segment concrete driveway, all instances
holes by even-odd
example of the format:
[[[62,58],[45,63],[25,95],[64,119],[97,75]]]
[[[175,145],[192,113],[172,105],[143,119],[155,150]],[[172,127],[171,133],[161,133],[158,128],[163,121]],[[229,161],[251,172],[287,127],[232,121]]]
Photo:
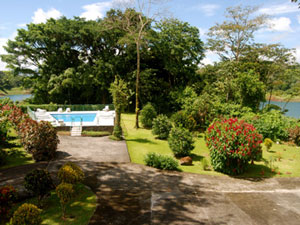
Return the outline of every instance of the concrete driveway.
[[[125,141],[114,141],[109,139],[109,137],[77,137],[65,136],[59,135],[60,144],[58,146],[58,159],[69,159],[84,160],[92,162],[130,162],[129,154],[128,153],[126,143]]]

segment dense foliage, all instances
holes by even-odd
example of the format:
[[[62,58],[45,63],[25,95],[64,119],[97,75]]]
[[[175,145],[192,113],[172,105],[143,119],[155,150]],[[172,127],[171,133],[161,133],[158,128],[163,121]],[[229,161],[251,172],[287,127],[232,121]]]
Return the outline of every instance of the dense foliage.
[[[19,136],[20,136],[22,145],[23,145],[25,150],[32,154],[34,160],[37,161],[50,160],[54,158],[57,148],[59,141],[55,128],[48,122],[43,121],[39,122],[32,119],[26,114],[21,110],[21,108],[14,105],[12,106],[8,105],[4,105],[1,110],[1,116],[7,119],[14,127],[17,131]]]
[[[16,200],[17,194],[17,193],[14,187],[10,186],[2,186],[4,187],[0,187],[0,220],[1,218],[3,219],[8,218],[10,214],[10,210],[14,201]]]
[[[12,218],[10,222],[11,225],[25,225],[23,224],[30,225],[39,225],[42,223],[41,212],[43,211],[36,206],[32,204],[24,203],[15,211]]]
[[[141,117],[141,122],[144,128],[152,128],[152,123],[155,118],[156,118],[157,114],[155,109],[151,103],[147,103],[143,108],[140,113]]]
[[[205,134],[206,143],[210,151],[211,164],[215,170],[223,173],[230,174],[240,174],[244,172],[250,160],[256,160],[261,158],[262,154],[261,148],[260,144],[262,143],[262,137],[252,125],[244,122],[243,120],[239,120],[235,118],[230,118],[230,119],[221,121],[217,121],[212,124],[207,130]]]
[[[40,169],[36,169],[26,174],[26,175],[24,179],[24,186],[26,190],[30,192],[34,195],[38,196],[38,204],[41,205],[41,202],[44,197],[53,189],[54,189],[54,185],[51,177],[48,171]]]
[[[269,138],[274,141],[280,140],[284,140],[284,141],[288,140],[288,127],[290,127],[293,122],[293,121],[288,120],[281,112],[274,110],[271,111],[255,115],[251,114],[245,115],[243,118],[249,123],[253,124],[253,125],[257,130],[260,134],[262,134],[264,139]]]
[[[150,152],[152,153],[148,153],[145,157],[144,160],[147,166],[153,167],[158,169],[167,170],[178,170],[179,163],[172,157],[170,156],[161,155],[156,153]]]
[[[153,123],[152,129],[152,133],[158,137],[156,138],[163,139],[167,139],[169,135],[169,133],[172,127],[171,121],[169,119],[166,115],[159,115],[153,120],[152,124]]]
[[[183,128],[178,128],[174,127],[170,132],[168,140],[169,146],[170,148],[173,152],[176,157],[181,157],[190,156],[191,152],[194,148],[194,142],[192,134],[187,130]]]
[[[76,184],[82,182],[84,178],[84,174],[81,168],[77,165],[71,162],[68,162],[61,167],[58,172],[58,178],[59,178],[61,182],[65,183]]]

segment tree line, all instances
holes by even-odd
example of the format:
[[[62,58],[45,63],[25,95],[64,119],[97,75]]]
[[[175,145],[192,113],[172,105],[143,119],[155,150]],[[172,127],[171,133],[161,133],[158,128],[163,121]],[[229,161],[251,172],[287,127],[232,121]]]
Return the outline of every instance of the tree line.
[[[151,101],[159,112],[179,111],[182,107],[182,98],[191,88],[193,93],[211,100],[217,98],[219,102],[236,104],[250,108],[254,111],[258,111],[260,102],[265,100],[265,95],[269,94],[269,101],[274,93],[283,93],[291,97],[299,94],[300,82],[300,68],[295,59],[293,49],[289,49],[279,44],[255,43],[254,32],[267,25],[268,15],[256,15],[258,8],[237,6],[226,9],[226,20],[222,23],[218,23],[209,29],[207,44],[202,41],[197,28],[176,19],[165,19],[158,21],[154,21],[133,9],[119,10],[111,9],[104,18],[96,21],[90,21],[77,17],[70,19],[63,17],[57,20],[51,19],[41,24],[28,24],[26,29],[19,29],[18,34],[14,40],[10,40],[5,48],[8,54],[0,56],[15,75],[23,77],[23,85],[32,88],[34,96],[32,102],[37,103],[81,104],[86,103],[111,103],[112,99],[109,91],[110,85],[116,76],[128,83],[128,87],[135,92],[136,96],[131,97],[131,109],[138,113],[140,107]],[[207,50],[213,51],[218,54],[221,60],[213,65],[199,66]],[[140,106],[136,104],[134,110],[134,103],[140,101]]]

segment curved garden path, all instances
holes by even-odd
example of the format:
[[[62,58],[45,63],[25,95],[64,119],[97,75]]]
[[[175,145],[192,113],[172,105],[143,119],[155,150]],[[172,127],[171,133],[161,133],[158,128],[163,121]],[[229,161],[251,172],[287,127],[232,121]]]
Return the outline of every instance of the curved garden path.
[[[164,224],[168,225],[209,224],[215,225],[228,224],[246,225],[255,224],[290,224],[288,225],[299,224],[300,218],[300,178],[241,179],[226,177],[221,177],[175,172],[165,172],[144,166],[126,162],[120,163],[101,162],[100,158],[91,160],[62,153],[62,158],[49,164],[47,168],[54,173],[66,161],[72,160],[82,166],[86,174],[85,184],[91,187],[98,197],[98,206],[94,215],[91,219],[90,224],[133,225],[155,224],[159,225]],[[0,171],[0,181],[7,175]],[[22,169],[17,177],[21,178],[24,174]]]

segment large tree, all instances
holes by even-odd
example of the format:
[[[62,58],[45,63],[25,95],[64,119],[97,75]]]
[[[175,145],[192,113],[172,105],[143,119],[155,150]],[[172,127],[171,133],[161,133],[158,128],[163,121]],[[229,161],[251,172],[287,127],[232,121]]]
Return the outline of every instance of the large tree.
[[[214,26],[209,29],[208,36],[209,36],[207,45],[209,50],[216,52],[220,56],[222,60],[233,60],[238,61],[248,47],[253,43],[254,39],[253,33],[258,30],[266,23],[267,16],[263,15],[254,15],[257,11],[258,7],[247,6],[245,7],[237,6],[227,8],[225,16],[228,20],[227,20],[220,24],[218,23]]]

